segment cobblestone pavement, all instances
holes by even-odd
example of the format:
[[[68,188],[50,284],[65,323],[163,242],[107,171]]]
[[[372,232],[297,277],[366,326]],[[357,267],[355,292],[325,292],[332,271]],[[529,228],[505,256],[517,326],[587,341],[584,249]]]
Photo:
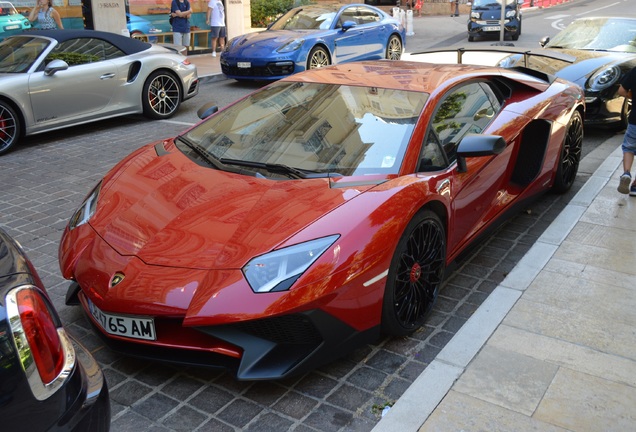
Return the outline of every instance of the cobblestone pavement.
[[[103,368],[110,388],[112,404],[112,430],[116,432],[165,431],[370,431],[377,422],[383,407],[396,401],[512,268],[565,205],[573,193],[564,196],[546,195],[516,215],[460,262],[451,274],[426,325],[410,337],[383,339],[304,376],[276,382],[238,382],[228,373],[205,369],[169,366],[125,357],[112,352],[92,333],[80,308],[65,306],[64,299],[68,283],[61,278],[57,262],[58,242],[67,220],[86,194],[108,169],[124,156],[144,143],[174,135],[185,126],[169,122],[148,122],[138,117],[127,117],[28,138],[21,147],[0,159],[0,225],[21,242],[40,273],[67,328],[91,350]],[[578,189],[585,179],[580,179],[574,189]]]

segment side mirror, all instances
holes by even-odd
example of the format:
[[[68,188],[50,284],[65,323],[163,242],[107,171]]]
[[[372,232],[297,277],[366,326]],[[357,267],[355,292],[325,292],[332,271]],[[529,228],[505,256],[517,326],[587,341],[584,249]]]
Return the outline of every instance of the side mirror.
[[[491,108],[485,108],[480,110],[474,115],[473,120],[477,121],[483,118],[492,118],[494,115],[494,110]]]
[[[479,157],[496,155],[502,153],[506,146],[506,142],[501,136],[493,135],[484,135],[474,134],[472,135],[466,135],[460,142],[457,149],[457,158],[458,172],[466,172],[467,169],[465,157]]]
[[[550,37],[546,36],[547,37],[543,37],[539,42],[541,47],[545,47],[550,40]]]
[[[353,21],[352,21],[348,20],[350,21],[345,21],[342,25],[342,31],[345,32],[352,28],[356,27],[358,25]]]
[[[58,59],[57,59],[50,61],[46,66],[43,73],[47,76],[50,76],[54,74],[59,71],[66,70],[67,70],[69,66],[65,61]]]
[[[209,102],[200,107],[197,111],[197,115],[200,119],[204,119],[210,116],[218,111],[219,109],[215,102]]]

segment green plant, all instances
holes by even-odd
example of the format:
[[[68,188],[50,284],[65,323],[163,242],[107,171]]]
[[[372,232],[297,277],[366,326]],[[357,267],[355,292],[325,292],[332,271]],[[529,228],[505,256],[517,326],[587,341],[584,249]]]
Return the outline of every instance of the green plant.
[[[89,54],[80,53],[72,52],[55,52],[47,55],[47,62],[57,59],[65,61],[69,66],[82,64],[94,62],[99,61],[99,57],[95,55]]]
[[[312,0],[251,0],[251,23],[252,27],[266,27],[291,8],[298,6],[310,4]]]

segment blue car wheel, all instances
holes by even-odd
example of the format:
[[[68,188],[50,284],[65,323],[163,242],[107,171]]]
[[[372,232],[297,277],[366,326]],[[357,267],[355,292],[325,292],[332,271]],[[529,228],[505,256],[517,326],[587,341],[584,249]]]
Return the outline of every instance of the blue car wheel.
[[[319,46],[315,46],[317,47],[312,48],[308,57],[307,69],[316,69],[322,67],[327,66],[331,64],[330,58],[328,52],[323,48]]]

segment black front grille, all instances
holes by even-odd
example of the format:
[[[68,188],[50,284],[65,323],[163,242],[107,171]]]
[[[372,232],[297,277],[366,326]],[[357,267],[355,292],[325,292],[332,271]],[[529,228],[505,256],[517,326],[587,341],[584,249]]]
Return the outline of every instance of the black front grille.
[[[292,344],[296,345],[309,344],[316,344],[322,341],[321,335],[311,321],[305,315],[287,315],[279,317],[237,323],[233,325],[236,329],[254,336],[280,344]]]
[[[272,77],[290,75],[294,73],[294,65],[292,64],[279,65],[271,63],[263,67],[240,68],[233,66],[222,64],[221,65],[222,72],[227,75],[234,76],[257,77]]]

